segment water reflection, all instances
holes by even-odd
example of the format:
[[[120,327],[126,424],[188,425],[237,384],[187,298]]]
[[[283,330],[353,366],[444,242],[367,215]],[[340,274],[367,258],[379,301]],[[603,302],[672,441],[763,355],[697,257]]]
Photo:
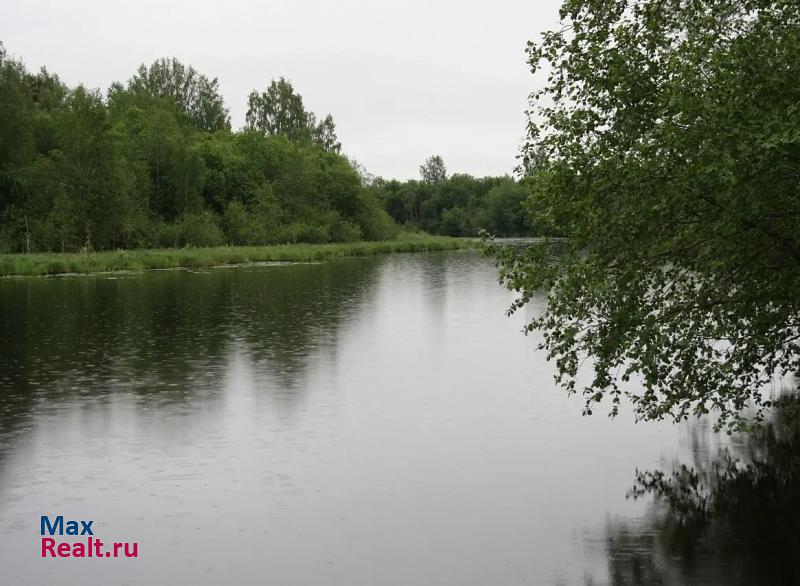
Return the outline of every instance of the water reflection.
[[[618,519],[608,525],[607,543],[612,584],[800,584],[800,564],[795,556],[800,547],[800,410],[795,401],[787,401],[769,424],[749,435],[739,436],[726,446],[712,450],[698,439],[707,436],[700,432],[693,434],[695,458],[691,465],[677,464],[671,469],[639,471],[631,494],[633,498],[655,498],[648,515],[637,523]]]
[[[303,381],[318,360],[335,360],[337,336],[375,284],[378,264],[374,258],[357,263],[276,266],[269,269],[214,269],[200,272],[164,271],[118,277],[86,277],[8,280],[0,284],[0,394],[1,398],[0,452],[14,443],[6,439],[30,422],[30,415],[37,407],[54,408],[81,398],[95,406],[129,392],[142,409],[218,400],[225,380],[247,365],[249,375],[279,395],[272,398],[288,413],[310,388]]]
[[[579,404],[554,388],[552,367],[520,331],[532,313],[504,317],[512,295],[497,285],[495,267],[472,252],[383,256],[322,264],[147,273],[123,276],[0,281],[0,563],[5,584],[191,584],[374,585],[689,583],[745,571],[737,557],[708,556],[704,549],[722,529],[703,532],[695,543],[675,528],[669,506],[650,507],[650,497],[625,500],[632,473],[689,448],[700,469],[719,448],[706,429],[668,424],[635,425],[629,418],[581,417]],[[37,515],[49,512],[93,520],[106,539],[140,540],[143,558],[135,563],[83,564],[37,558]],[[727,522],[731,542],[740,531],[761,532],[760,526]],[[525,312],[539,312],[544,299],[536,299]],[[718,575],[702,570],[717,558]],[[690,514],[679,527],[700,526]],[[793,540],[773,545],[782,555]]]

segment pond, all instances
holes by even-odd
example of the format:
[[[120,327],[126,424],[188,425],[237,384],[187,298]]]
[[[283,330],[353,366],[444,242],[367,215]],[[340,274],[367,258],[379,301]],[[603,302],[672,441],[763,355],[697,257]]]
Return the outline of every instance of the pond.
[[[389,255],[324,263],[40,279],[11,279],[0,282],[0,567],[6,584],[141,584],[426,585],[668,583],[748,583],[748,568],[772,568],[776,548],[744,558],[701,545],[675,555],[664,523],[670,512],[650,498],[628,499],[636,471],[666,468],[678,458],[701,464],[716,458],[718,448],[745,444],[713,435],[708,424],[634,423],[628,415],[581,417],[582,400],[568,397],[553,384],[554,367],[536,347],[537,337],[520,333],[525,321],[543,308],[540,298],[523,314],[505,317],[513,295],[498,285],[494,265],[474,252]],[[105,541],[137,542],[138,558],[41,558],[40,517],[92,520],[94,534]]]

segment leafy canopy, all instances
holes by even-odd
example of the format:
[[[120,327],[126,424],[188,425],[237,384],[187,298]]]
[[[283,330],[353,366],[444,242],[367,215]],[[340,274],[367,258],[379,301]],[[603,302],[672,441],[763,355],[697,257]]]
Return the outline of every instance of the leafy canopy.
[[[447,171],[442,157],[438,155],[432,155],[426,159],[426,161],[419,168],[420,175],[423,182],[430,183],[441,183],[445,181],[447,177]]]
[[[80,86],[71,89],[45,70],[30,74],[21,61],[9,56],[0,42],[0,252],[67,251],[122,248],[272,244],[276,243],[381,240],[395,237],[400,229],[382,207],[377,195],[362,185],[362,176],[348,159],[340,154],[333,119],[329,116],[319,122],[302,108],[302,98],[287,86],[301,108],[304,134],[292,137],[285,126],[280,133],[257,129],[231,132],[227,112],[216,83],[174,59],[163,59],[139,68],[126,84],[114,83],[106,95]]]
[[[718,428],[737,429],[748,425],[742,411],[751,406],[757,420],[770,403],[761,391],[777,377],[800,372],[800,83],[800,2],[772,0],[566,0],[561,9],[562,29],[544,33],[540,42],[528,44],[531,69],[547,76],[542,88],[532,94],[524,166],[531,195],[526,204],[534,222],[561,233],[566,241],[548,240],[521,252],[494,246],[504,283],[521,294],[510,311],[523,307],[541,288],[549,288],[547,311],[528,326],[543,333],[542,346],[557,365],[559,382],[569,391],[583,393],[586,413],[592,413],[593,404],[609,397],[613,416],[623,396],[629,396],[638,419],[680,419],[713,411],[719,415]]]
[[[248,95],[248,109],[246,115],[246,125],[248,129],[260,131],[268,135],[281,135],[298,142],[315,144],[327,152],[340,153],[341,145],[338,141],[332,116],[328,114],[323,120],[318,122],[315,113],[306,110],[302,97],[294,88],[290,81],[282,77],[273,80],[262,94],[254,90]]]
[[[217,78],[210,79],[204,75],[199,73],[191,66],[186,66],[174,57],[157,59],[149,67],[142,64],[128,82],[127,88],[129,92],[156,98],[171,98],[178,108],[191,119],[198,129],[210,132],[223,129],[230,129],[230,118],[222,97],[219,92],[219,86]],[[120,90],[119,86],[111,89]]]

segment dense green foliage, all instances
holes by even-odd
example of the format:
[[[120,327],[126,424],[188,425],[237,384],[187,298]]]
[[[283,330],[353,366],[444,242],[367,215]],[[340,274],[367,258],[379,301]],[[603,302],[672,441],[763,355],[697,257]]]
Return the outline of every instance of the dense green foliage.
[[[260,94],[254,91],[248,96],[247,127],[252,130],[257,130],[270,135],[282,135],[304,144],[315,144],[327,152],[340,152],[341,147],[335,132],[335,124],[330,113],[319,123],[314,113],[305,109],[302,98],[294,89],[290,82],[282,77],[277,80],[272,80],[266,91]]]
[[[301,94],[284,78],[272,80],[265,91],[249,94],[245,129],[235,133],[217,82],[172,58],[141,66],[125,84],[113,83],[106,95],[82,86],[70,88],[45,70],[30,74],[21,62],[8,56],[0,45],[0,252],[79,251],[165,247],[341,242],[394,239],[402,225],[445,235],[476,235],[481,228],[500,235],[520,235],[530,233],[521,205],[526,191],[510,178],[475,179],[461,174],[448,179],[442,158],[432,156],[420,169],[423,180],[403,183],[372,178],[355,162],[342,155],[332,115],[320,119],[305,108]]]
[[[569,391],[584,393],[587,414],[606,396],[612,400],[612,414],[617,412],[621,397],[628,395],[639,418],[658,419],[716,412],[720,426],[742,427],[744,407],[752,405],[758,419],[769,402],[761,391],[778,377],[800,372],[800,180],[800,3],[778,0],[566,0],[561,8],[562,29],[545,33],[539,44],[529,44],[530,65],[548,77],[541,89],[532,95],[526,162],[532,196],[526,204],[536,221],[548,223],[569,238],[568,242],[545,242],[521,253],[492,247],[501,264],[501,279],[522,294],[512,310],[525,305],[541,288],[550,288],[546,313],[529,326],[543,332],[543,346],[557,363],[559,379]],[[555,261],[553,246],[561,249]]]
[[[83,87],[69,88],[45,70],[35,74],[0,50],[0,252],[66,251],[148,247],[204,246],[370,240],[395,238],[399,230],[349,161],[340,154],[332,117],[319,121],[302,107],[302,100],[285,80],[274,82],[248,115],[249,129],[231,133],[227,108],[218,92],[216,82],[175,60],[161,60],[139,69],[126,85],[114,83],[106,96]],[[264,124],[255,111],[264,109]],[[291,127],[298,116],[302,127]]]
[[[442,157],[432,155],[420,168],[421,181],[414,180],[403,182],[395,180],[387,181],[379,178],[371,182],[369,189],[383,204],[385,209],[397,223],[436,234],[455,236],[477,236],[482,229],[498,236],[524,236],[533,234],[543,227],[532,225],[522,205],[528,194],[525,187],[510,177],[491,177],[477,178],[464,174],[455,174],[448,177]]]

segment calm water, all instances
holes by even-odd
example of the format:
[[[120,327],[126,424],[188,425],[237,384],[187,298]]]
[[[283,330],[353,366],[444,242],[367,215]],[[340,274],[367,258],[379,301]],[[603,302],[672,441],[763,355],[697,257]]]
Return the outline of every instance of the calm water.
[[[707,534],[680,555],[673,553],[668,515],[650,499],[625,499],[638,469],[659,469],[679,458],[708,463],[722,442],[703,425],[635,424],[627,418],[580,417],[581,403],[554,388],[552,366],[520,330],[527,316],[504,317],[512,295],[497,285],[493,265],[471,252],[385,256],[323,264],[222,268],[199,272],[171,271],[109,276],[0,281],[0,564],[4,584],[458,585],[652,583],[748,583],[747,572],[772,566],[774,550],[746,558],[709,547]],[[42,513],[94,521],[94,533],[105,541],[138,541],[139,559],[40,559],[39,520]]]

